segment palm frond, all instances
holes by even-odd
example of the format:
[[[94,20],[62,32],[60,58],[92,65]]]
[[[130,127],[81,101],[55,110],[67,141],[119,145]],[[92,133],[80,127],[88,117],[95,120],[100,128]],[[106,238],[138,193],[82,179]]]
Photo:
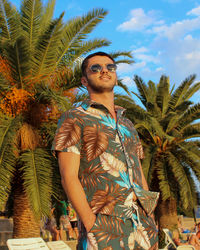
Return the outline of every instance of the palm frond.
[[[17,150],[15,146],[16,141],[16,137],[17,131],[20,125],[20,119],[18,118],[10,118],[5,116],[1,116],[0,127],[0,210],[4,204],[5,206],[5,203],[8,197],[8,193],[10,192],[11,186],[11,181],[14,174],[16,159]]]
[[[71,107],[71,103],[70,102],[67,98],[63,96],[58,92],[54,91],[51,87],[47,86],[44,84],[39,84],[35,86],[36,92],[35,97],[38,102],[46,104],[52,104],[52,102],[55,102],[58,106],[61,112],[65,112],[67,110]]]
[[[171,109],[174,109],[175,108],[182,103],[182,102],[187,100],[187,99],[183,97],[185,97],[187,92],[189,88],[192,84],[194,81],[196,76],[194,75],[192,75],[190,76],[183,81],[179,87],[175,90],[170,99],[169,105]]]
[[[139,95],[137,96],[145,107],[146,107],[146,106],[148,99],[148,89],[146,85],[140,77],[136,75],[134,78],[134,80],[136,84],[137,88],[139,92]],[[134,92],[131,93],[135,94]]]
[[[185,127],[179,132],[181,132],[184,139],[188,139],[200,137],[200,123],[196,123],[198,124],[193,124]]]
[[[18,88],[24,88],[24,82],[25,84],[24,78],[30,73],[29,56],[29,52],[28,47],[26,41],[23,37],[19,37],[16,41],[14,45],[14,46],[10,44],[4,49],[10,68],[12,68],[12,76],[15,81],[15,85],[16,84]]]
[[[49,27],[41,37],[39,38],[38,43],[36,47],[35,52],[33,63],[33,74],[36,76],[46,76],[53,72],[53,70],[55,63],[56,59],[58,56],[58,49],[60,45],[60,41],[62,33],[63,25],[62,21],[63,17],[62,13],[59,18],[52,22],[49,26]]]
[[[165,115],[168,109],[169,102],[170,98],[169,88],[170,86],[169,81],[169,77],[167,77],[163,75],[164,76],[161,76],[159,83],[157,86],[157,91],[156,102],[158,106],[161,110],[162,112],[162,116]]]
[[[47,5],[43,7],[42,11],[41,24],[41,34],[43,33],[45,29],[49,26],[53,17],[54,11],[56,0],[48,0]]]
[[[168,161],[171,167],[175,177],[179,185],[180,189],[180,194],[182,198],[184,208],[186,209],[188,208],[193,197],[191,188],[190,183],[183,167],[180,163],[180,162],[171,151],[168,154]]]
[[[41,218],[42,215],[49,215],[51,201],[51,197],[53,185],[52,180],[53,171],[52,166],[52,160],[50,155],[47,150],[40,148],[35,149],[37,150],[31,151],[26,151],[21,154],[19,161],[21,165],[20,169],[23,173],[22,177],[24,182],[24,187],[35,215],[37,218]]]
[[[159,182],[159,187],[161,192],[162,200],[164,200],[164,201],[174,196],[171,190],[170,183],[170,179],[168,175],[168,167],[165,162],[159,161],[157,162],[156,163],[156,171],[158,176]]]
[[[69,67],[73,67],[73,66],[77,59],[79,59],[85,54],[95,49],[100,48],[105,46],[109,46],[111,42],[105,39],[92,39],[94,40],[84,41],[80,42],[78,46],[74,49],[72,49],[71,48],[70,53],[65,54],[60,63],[60,64],[64,64],[63,63]]]
[[[133,58],[132,53],[131,51],[114,51],[116,52],[111,52],[110,54],[113,59],[116,59],[122,56],[127,57],[131,59]]]
[[[127,86],[125,85],[121,79],[118,79],[118,86],[124,90],[129,96],[130,94],[130,93]]]
[[[24,35],[27,41],[30,53],[32,54],[34,50],[34,48],[38,39],[38,35],[40,34],[41,24],[42,8],[42,4],[40,0],[34,0],[36,1],[30,0],[23,0],[21,7],[21,24],[24,31]]]
[[[62,46],[61,47],[60,45],[58,58],[56,63],[55,68],[59,65],[61,61],[65,54],[70,54],[70,52],[77,49],[82,41],[87,38],[87,35],[95,28],[97,24],[101,22],[108,12],[103,9],[94,9],[86,14],[85,16],[80,17],[69,20],[65,26],[63,34],[63,37],[61,41]]]
[[[6,41],[7,40],[11,42],[13,42],[21,35],[20,31],[21,33],[20,19],[19,14],[9,1],[5,0],[1,0],[0,5],[0,36],[2,41]]]
[[[200,82],[198,82],[193,85],[195,86],[191,86],[186,93],[184,97],[185,100],[189,100],[198,90],[199,92],[200,86]]]
[[[200,118],[200,103],[196,103],[198,104],[194,105],[190,108],[186,110],[180,118],[179,121],[178,129],[179,131],[181,130],[188,125]]]

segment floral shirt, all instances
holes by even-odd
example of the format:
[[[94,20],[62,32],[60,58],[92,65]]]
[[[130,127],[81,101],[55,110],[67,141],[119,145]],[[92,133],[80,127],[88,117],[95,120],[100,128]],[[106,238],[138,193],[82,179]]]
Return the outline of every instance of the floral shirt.
[[[149,216],[155,208],[159,194],[155,192],[144,190],[143,186],[141,169],[139,161],[143,156],[143,150],[137,132],[130,120],[122,116],[125,110],[119,106],[115,106],[115,110],[117,115],[117,121],[114,120],[106,107],[101,104],[86,100],[79,106],[64,113],[59,122],[52,148],[54,151],[71,152],[80,155],[79,179],[83,187],[88,201],[94,213],[104,215],[120,218],[124,221],[127,219],[131,219],[135,228],[140,221],[138,213],[133,216],[129,211],[134,208],[135,201],[133,200],[134,194],[136,195],[143,213]]]

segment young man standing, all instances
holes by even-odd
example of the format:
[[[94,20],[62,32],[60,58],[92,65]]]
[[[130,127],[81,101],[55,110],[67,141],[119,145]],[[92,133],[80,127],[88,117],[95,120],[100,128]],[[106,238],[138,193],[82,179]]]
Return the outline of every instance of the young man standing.
[[[152,213],[155,208],[159,194],[155,192],[148,191],[148,187],[141,167],[140,160],[143,156],[142,147],[138,135],[131,122],[123,116],[124,109],[114,105],[114,87],[117,83],[116,64],[111,56],[103,52],[97,52],[86,57],[82,64],[82,77],[81,82],[87,88],[90,99],[85,101],[78,107],[68,111],[63,114],[60,120],[52,148],[57,153],[62,180],[62,184],[66,193],[77,213],[81,222],[78,249],[158,249],[157,229],[153,218]]]

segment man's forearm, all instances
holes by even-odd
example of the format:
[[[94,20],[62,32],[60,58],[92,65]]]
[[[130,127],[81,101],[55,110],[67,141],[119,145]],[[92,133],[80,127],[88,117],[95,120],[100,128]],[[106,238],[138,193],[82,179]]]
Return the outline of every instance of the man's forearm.
[[[84,225],[87,231],[89,231],[93,225],[95,221],[96,217],[92,211],[87,201],[85,193],[81,184],[78,178],[62,178],[62,184],[67,196],[71,202],[78,215],[80,219]]]

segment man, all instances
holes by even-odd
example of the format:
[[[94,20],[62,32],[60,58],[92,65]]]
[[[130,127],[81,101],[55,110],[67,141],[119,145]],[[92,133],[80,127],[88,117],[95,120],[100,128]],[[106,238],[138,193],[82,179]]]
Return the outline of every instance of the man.
[[[90,100],[85,101],[78,107],[68,111],[62,115],[57,130],[52,148],[57,153],[62,180],[62,184],[66,193],[77,213],[81,222],[78,249],[158,249],[157,238],[157,231],[152,214],[158,198],[158,193],[148,191],[148,187],[141,168],[140,159],[143,155],[142,148],[138,135],[131,122],[123,116],[124,109],[114,105],[114,87],[117,83],[116,66],[112,57],[104,52],[97,52],[86,57],[82,64],[82,77],[81,82],[88,89]]]

